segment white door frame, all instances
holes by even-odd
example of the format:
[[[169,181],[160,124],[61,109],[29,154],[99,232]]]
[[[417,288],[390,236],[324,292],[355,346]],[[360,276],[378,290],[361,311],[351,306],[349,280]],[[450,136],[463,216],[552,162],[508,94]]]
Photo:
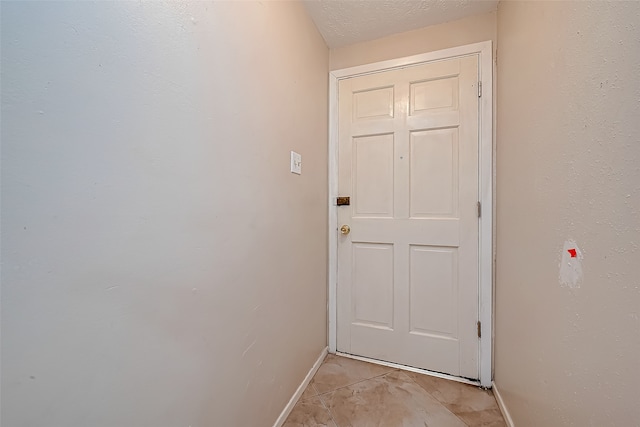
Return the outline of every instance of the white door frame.
[[[482,206],[479,229],[479,316],[482,326],[482,332],[479,345],[479,378],[482,386],[491,387],[492,375],[492,322],[493,234],[493,92],[492,41],[478,43],[396,59],[331,71],[329,75],[329,198],[329,255],[328,292],[329,352],[335,353],[337,346],[337,308],[336,304],[337,284],[337,217],[336,198],[338,194],[338,81],[346,78],[390,70],[448,58],[479,54],[479,73],[482,86],[482,96],[479,103],[479,135],[480,139],[479,168],[479,200]]]

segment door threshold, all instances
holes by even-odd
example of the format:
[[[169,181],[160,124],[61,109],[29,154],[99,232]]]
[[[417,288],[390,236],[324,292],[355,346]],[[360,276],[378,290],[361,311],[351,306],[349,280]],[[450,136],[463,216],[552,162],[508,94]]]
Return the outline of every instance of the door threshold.
[[[431,376],[474,386],[481,387],[481,384],[479,380],[473,380],[461,377],[457,377],[452,375],[422,369],[385,361],[344,353],[336,351],[336,355],[352,359],[370,363],[389,367],[402,370]]]

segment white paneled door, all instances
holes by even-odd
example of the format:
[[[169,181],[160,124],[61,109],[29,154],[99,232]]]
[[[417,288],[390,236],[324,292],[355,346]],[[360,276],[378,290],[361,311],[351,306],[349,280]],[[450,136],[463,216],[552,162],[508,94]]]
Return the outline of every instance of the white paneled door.
[[[473,379],[478,379],[478,240],[478,164],[479,146],[478,123],[478,55],[472,55],[339,80],[339,116],[338,189],[340,196],[350,196],[350,205],[338,206],[338,230],[337,329],[337,351]]]

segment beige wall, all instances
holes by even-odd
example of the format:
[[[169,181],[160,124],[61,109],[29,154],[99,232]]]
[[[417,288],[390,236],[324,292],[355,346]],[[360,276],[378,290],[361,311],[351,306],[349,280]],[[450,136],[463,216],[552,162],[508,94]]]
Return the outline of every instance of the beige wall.
[[[498,13],[498,26],[497,249],[495,380],[518,427],[563,426],[636,426],[640,417],[640,183],[640,2],[501,2]],[[565,239],[574,239],[583,254],[583,279],[578,289],[560,285],[559,262]]]
[[[354,44],[331,50],[330,55],[330,69],[334,70],[391,59],[414,55],[469,44],[490,40],[496,40],[496,13],[492,12],[425,28],[393,35],[371,41]]]
[[[328,50],[299,2],[204,3],[200,2],[2,3],[2,426],[271,426],[326,344],[326,183]],[[288,171],[290,149],[303,155],[303,175],[293,175]]]

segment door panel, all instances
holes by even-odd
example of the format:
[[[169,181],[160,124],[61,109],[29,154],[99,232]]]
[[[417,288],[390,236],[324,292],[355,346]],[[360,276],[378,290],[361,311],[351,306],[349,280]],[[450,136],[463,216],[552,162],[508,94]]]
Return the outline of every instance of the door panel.
[[[338,238],[337,329],[337,347],[339,351],[470,378],[478,378],[478,339],[476,335],[476,323],[478,319],[478,220],[476,210],[478,198],[478,104],[477,92],[478,70],[477,56],[468,56],[341,80],[339,84],[339,194],[351,197],[351,205],[337,207],[339,224],[350,225],[351,232]]]
[[[410,137],[410,214],[411,218],[424,217],[456,217],[458,205],[458,131],[456,127],[450,128],[411,132]]]
[[[394,171],[394,134],[389,134],[357,137],[353,138],[353,198],[355,205],[355,216],[376,217],[393,217]]]
[[[388,244],[356,243],[353,246],[353,265],[352,269],[353,279],[353,303],[354,322],[365,326],[378,327],[393,329],[393,286],[394,280],[393,245]]]
[[[354,121],[376,118],[383,118],[388,117],[393,118],[394,108],[394,101],[393,86],[382,88],[376,88],[353,93],[353,117]]]
[[[446,77],[437,79],[412,83],[410,85],[410,115],[414,115],[425,114],[443,111],[457,111],[458,103],[458,89],[459,83],[457,77]]]
[[[410,246],[410,332],[437,337],[457,338],[457,295],[458,291],[457,268],[457,248],[452,248],[415,245]]]

